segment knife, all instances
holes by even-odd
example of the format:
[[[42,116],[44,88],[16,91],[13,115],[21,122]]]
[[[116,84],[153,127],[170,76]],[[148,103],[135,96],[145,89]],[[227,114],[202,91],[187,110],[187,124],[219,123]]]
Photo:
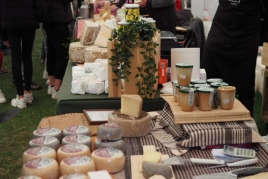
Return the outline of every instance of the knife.
[[[257,174],[263,172],[268,172],[268,168],[258,167],[251,167],[247,168],[244,168],[228,172],[219,173],[207,174],[203,175],[193,176],[193,179],[237,179],[239,175],[252,175]]]

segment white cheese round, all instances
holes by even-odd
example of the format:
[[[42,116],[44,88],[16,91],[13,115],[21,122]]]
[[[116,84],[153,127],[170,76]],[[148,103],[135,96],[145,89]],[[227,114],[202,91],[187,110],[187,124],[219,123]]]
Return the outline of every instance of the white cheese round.
[[[30,147],[38,147],[45,146],[50,147],[56,150],[58,150],[58,149],[60,145],[60,143],[58,139],[54,137],[48,136],[42,136],[44,137],[39,137],[32,139],[29,143]]]
[[[42,147],[33,147],[26,150],[23,154],[23,163],[25,163],[30,160],[37,158],[51,158],[56,160],[56,152],[53,148],[44,146]]]
[[[77,174],[71,174],[62,176],[58,179],[88,179],[88,178],[85,174],[75,173]]]
[[[92,144],[91,137],[84,135],[76,134],[78,135],[69,135],[65,136],[62,140],[62,145],[74,143],[82,144],[87,145],[90,149],[92,152]]]
[[[49,136],[55,137],[60,141],[61,141],[62,133],[60,129],[56,128],[52,128],[48,127],[49,128],[39,128],[33,131],[33,134],[36,139],[36,137]]]
[[[116,123],[114,122],[109,123],[101,124],[97,130],[97,136],[99,139],[106,140],[120,140],[122,137],[122,127],[120,126]]]
[[[123,140],[122,139],[114,141],[102,140],[97,138],[94,142],[94,148],[95,150],[101,148],[113,148],[118,149],[122,151],[126,150],[125,149],[125,144]]]
[[[67,136],[68,135],[74,135],[79,134],[84,135],[91,136],[91,132],[89,128],[87,126],[81,125],[76,125],[74,126],[70,126],[64,129],[63,132],[63,137]]]

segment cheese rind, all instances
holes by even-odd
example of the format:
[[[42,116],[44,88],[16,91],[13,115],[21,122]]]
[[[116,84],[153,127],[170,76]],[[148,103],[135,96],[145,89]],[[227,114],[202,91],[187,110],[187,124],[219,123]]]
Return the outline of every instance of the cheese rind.
[[[90,21],[85,21],[83,26],[82,31],[80,38],[80,43],[85,45],[89,45],[94,44],[95,41],[100,30],[100,25],[97,23]]]
[[[167,179],[171,179],[173,177],[171,169],[168,165],[160,164],[162,163],[146,162],[146,161],[142,163],[142,171],[144,178],[149,178],[155,175],[161,175],[165,177]]]
[[[97,130],[97,137],[103,140],[118,140],[122,138],[122,128],[121,126],[114,122],[110,123],[101,124]]]
[[[138,95],[129,95],[123,94],[125,95],[121,95],[121,114],[123,114],[135,117],[139,117],[141,115],[142,109],[142,98]]]
[[[107,48],[108,44],[107,46],[108,39],[112,37],[112,34],[113,30],[107,26],[106,25],[102,25],[99,33],[95,41],[94,45],[101,47],[105,47]]]
[[[95,150],[101,148],[113,148],[123,151],[125,150],[125,144],[123,140],[122,139],[114,141],[104,141],[100,139],[97,138],[94,142],[94,148]]]
[[[57,160],[59,163],[64,159],[73,156],[91,156],[91,153],[89,147],[83,144],[78,144],[74,143],[72,144],[67,144],[60,147],[57,152]]]
[[[97,58],[98,59],[108,59],[108,52],[107,48],[102,48],[95,45],[94,45],[87,47],[85,50],[85,62],[95,62]]]
[[[90,46],[86,45],[88,46],[82,44],[79,42],[72,42],[71,44],[70,42],[69,49],[69,57],[70,61],[74,62],[75,63],[84,63],[85,61],[85,49]]]
[[[26,162],[33,159],[42,157],[43,158],[51,158],[56,160],[56,152],[53,148],[44,146],[42,147],[33,147],[26,150],[23,154],[23,163],[27,163]]]

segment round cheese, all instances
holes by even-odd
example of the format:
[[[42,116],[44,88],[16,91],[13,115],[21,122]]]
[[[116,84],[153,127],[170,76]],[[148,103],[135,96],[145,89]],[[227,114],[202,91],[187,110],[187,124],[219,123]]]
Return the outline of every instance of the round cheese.
[[[101,124],[97,130],[97,136],[99,139],[106,140],[118,140],[122,138],[122,127],[117,124],[118,123],[112,122],[110,123]]]
[[[88,47],[85,50],[85,62],[95,62],[96,59],[108,59],[108,52],[107,48],[103,48],[93,45]]]
[[[72,174],[77,173],[81,173],[87,175],[87,172],[91,171],[95,171],[95,164],[93,160],[90,157],[86,156],[73,156],[71,157],[65,158],[65,159],[61,161],[60,166],[60,172],[61,176],[64,175]]]
[[[107,148],[100,148],[94,151],[93,151],[91,156],[94,161],[96,166],[96,170],[106,170],[110,173],[115,173],[121,171],[124,167],[125,161],[125,157],[122,151],[118,150],[119,149]]]
[[[91,132],[89,128],[87,126],[81,125],[76,125],[74,126],[70,126],[64,129],[63,131],[63,135],[64,137],[68,135],[74,135],[79,134],[84,135],[91,136]]]
[[[29,143],[30,147],[38,147],[45,146],[50,147],[56,150],[58,150],[58,149],[60,145],[60,143],[58,139],[54,137],[48,136],[42,136],[44,137],[39,137],[32,139]]]
[[[147,135],[150,132],[151,128],[151,119],[150,115],[146,112],[142,111],[142,112],[139,118],[133,118],[126,115],[123,115],[119,112],[121,111],[113,111],[115,112],[111,112],[108,117],[108,123],[115,122],[122,127],[122,136],[125,137],[139,137]]]
[[[60,147],[57,152],[57,160],[59,163],[64,159],[71,156],[89,156],[90,158],[91,154],[89,147],[83,144],[77,144],[73,143],[75,144],[67,144]]]
[[[90,137],[89,136],[77,134],[78,135],[69,135],[65,136],[62,140],[62,144],[64,145],[67,144],[75,143],[87,145],[90,149],[92,152],[92,142]]]
[[[58,179],[88,179],[88,178],[85,174],[75,173],[77,174],[71,174],[62,176]]]
[[[59,175],[59,167],[57,162],[56,161],[56,160],[49,158],[35,158],[37,159],[30,160],[25,163],[22,168],[22,176],[34,175],[39,177],[43,179],[58,179]]]
[[[97,138],[94,142],[94,148],[95,150],[101,148],[113,148],[118,149],[122,151],[126,150],[125,149],[125,145],[123,140],[122,139],[114,141],[104,140],[99,139]]]
[[[43,179],[37,176],[30,175],[28,176],[22,176],[16,179]]]
[[[85,50],[87,46],[88,48],[88,46],[81,44],[83,43],[77,42],[73,42],[69,44],[69,57],[70,61],[74,62],[75,63],[84,63],[85,61]]]
[[[36,139],[36,137],[49,136],[55,137],[60,141],[61,141],[62,133],[61,135],[61,130],[57,128],[53,128],[47,127],[49,128],[39,128],[33,131],[33,134]]]
[[[51,158],[56,160],[56,152],[53,148],[44,146],[42,147],[33,147],[26,150],[23,154],[23,163],[25,163],[30,160],[37,158]]]

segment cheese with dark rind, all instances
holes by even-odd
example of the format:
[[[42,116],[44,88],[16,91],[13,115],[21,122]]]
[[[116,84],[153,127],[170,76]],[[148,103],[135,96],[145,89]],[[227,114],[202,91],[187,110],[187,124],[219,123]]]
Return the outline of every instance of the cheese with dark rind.
[[[42,137],[38,137],[33,139],[29,142],[29,146],[32,147],[38,147],[45,146],[50,147],[56,150],[57,151],[60,145],[60,143],[58,139],[54,137],[48,136],[44,136]]]
[[[78,144],[83,144],[89,147],[91,152],[92,150],[92,144],[91,137],[84,135],[76,134],[78,135],[69,135],[65,136],[62,140],[62,145],[69,144],[77,143]]]
[[[56,160],[56,152],[53,148],[44,146],[42,147],[33,147],[26,150],[23,154],[23,163],[25,163],[30,160],[37,158],[51,158]]]
[[[146,161],[142,163],[142,171],[144,178],[149,178],[155,175],[161,175],[165,177],[167,179],[171,179],[173,177],[171,168],[170,167],[170,166],[163,164],[159,163],[149,162]]]
[[[67,136],[68,135],[72,135],[79,134],[84,135],[91,136],[91,131],[87,126],[81,125],[77,125],[73,126],[70,126],[64,129],[63,132],[63,137]]]
[[[122,138],[122,127],[116,123],[114,122],[110,122],[112,123],[108,123],[102,124],[98,127],[97,132],[97,136],[99,139],[106,140],[118,140]]]
[[[33,131],[33,134],[36,139],[36,137],[49,136],[55,137],[60,141],[61,141],[62,133],[60,129],[51,127],[47,127],[49,128],[39,128]]]
[[[126,150],[125,149],[125,144],[123,140],[122,139],[114,141],[112,141],[102,140],[97,138],[94,142],[94,148],[95,150],[101,148],[110,148],[108,147],[118,149],[122,151]]]
[[[123,94],[125,95],[121,95],[121,114],[130,115],[128,116],[135,117],[140,117],[142,110],[142,98],[138,95],[131,95]]]
[[[123,170],[125,162],[125,157],[123,152],[117,149],[109,148],[100,148],[98,149],[93,151],[91,156],[94,161],[96,166],[96,170],[106,170],[110,173],[115,173],[120,171]]]

